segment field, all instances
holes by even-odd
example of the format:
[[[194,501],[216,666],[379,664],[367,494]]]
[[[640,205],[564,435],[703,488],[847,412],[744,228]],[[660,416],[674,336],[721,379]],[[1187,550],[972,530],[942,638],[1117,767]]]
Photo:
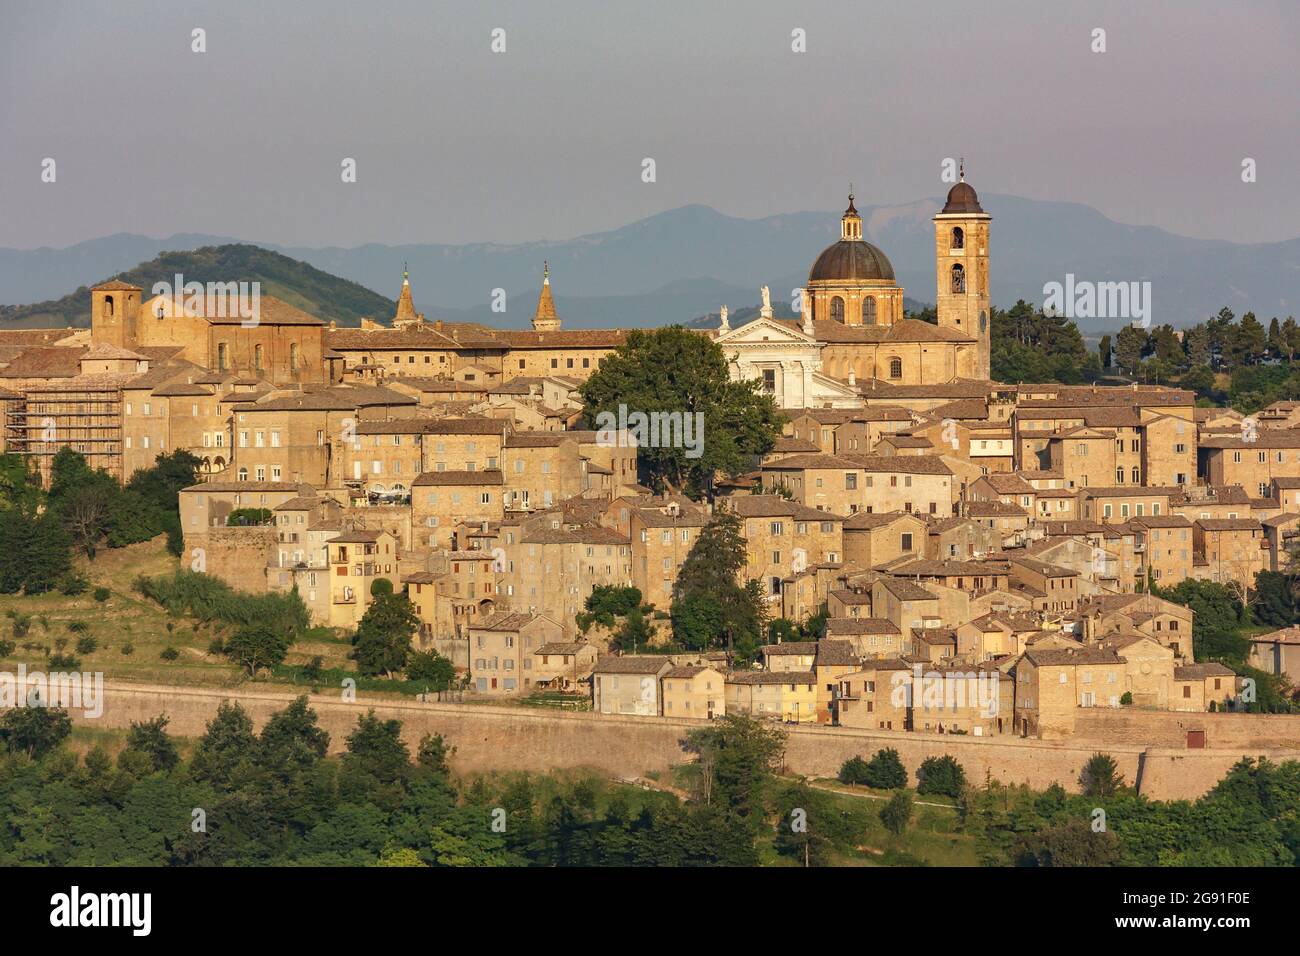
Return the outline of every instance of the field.
[[[187,685],[233,686],[248,682],[248,673],[209,649],[214,639],[230,632],[219,625],[205,625],[185,617],[174,617],[136,592],[132,584],[139,575],[153,576],[173,573],[179,564],[166,550],[163,536],[152,541],[123,548],[102,550],[93,562],[79,560],[77,568],[91,580],[87,592],[73,597],[56,592],[33,596],[0,594],[0,639],[14,641],[15,653],[2,661],[5,668],[22,661],[30,668],[47,669],[47,653],[74,655],[82,671],[102,672],[107,679]],[[342,673],[355,674],[355,664],[347,658],[350,648],[347,639],[326,628],[317,628],[293,646],[284,665],[271,675],[260,674],[258,680],[284,684],[305,683],[298,671],[317,656],[331,681]],[[389,690],[393,682],[358,680],[369,691]],[[14,615],[30,616],[26,636],[16,633]],[[94,651],[77,651],[79,641],[94,640]],[[109,593],[105,601],[96,600],[96,590],[104,587]],[[161,655],[171,647],[178,653],[170,661]]]

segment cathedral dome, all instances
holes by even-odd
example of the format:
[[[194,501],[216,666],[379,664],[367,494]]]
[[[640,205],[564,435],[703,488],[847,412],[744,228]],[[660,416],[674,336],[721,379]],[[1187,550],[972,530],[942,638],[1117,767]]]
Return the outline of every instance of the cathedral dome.
[[[983,213],[975,189],[962,179],[952,187],[947,196],[946,203],[941,213]]]
[[[885,280],[892,282],[896,279],[892,265],[882,250],[863,239],[843,239],[828,247],[817,257],[810,270],[809,281],[825,280],[830,281]]]

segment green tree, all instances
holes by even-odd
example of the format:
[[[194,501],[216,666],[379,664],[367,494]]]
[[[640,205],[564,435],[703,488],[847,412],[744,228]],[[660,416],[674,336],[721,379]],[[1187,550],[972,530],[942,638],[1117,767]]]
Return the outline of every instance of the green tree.
[[[220,790],[230,790],[236,781],[238,767],[251,759],[256,741],[251,718],[239,702],[221,701],[215,716],[207,723],[204,734],[199,740],[190,763],[190,772],[194,779],[208,783]]]
[[[896,749],[892,748],[883,748],[875,753],[866,766],[863,783],[875,789],[901,789],[906,787],[908,782],[907,772]]]
[[[785,734],[747,716],[727,714],[707,728],[692,732],[687,739],[687,747],[700,756],[695,768],[698,795],[704,804],[720,808],[729,819],[755,833],[761,824],[765,791],[772,781],[784,755]]]
[[[420,621],[411,603],[404,594],[381,594],[376,596],[364,615],[352,639],[354,657],[362,674],[369,676],[382,674],[389,676],[404,668],[411,650],[411,638],[418,628]]]
[[[288,638],[269,626],[256,624],[241,628],[224,643],[224,653],[234,662],[247,669],[250,677],[254,677],[259,669],[272,667],[284,661],[291,643]]]
[[[896,836],[901,836],[906,829],[913,813],[913,798],[911,792],[904,790],[900,790],[893,795],[880,812],[881,821],[888,831]]]
[[[638,449],[638,464],[654,489],[682,490],[694,497],[712,496],[713,478],[719,471],[733,477],[751,467],[754,457],[766,453],[775,441],[783,420],[770,395],[763,394],[759,380],[732,381],[723,350],[708,337],[675,325],[657,330],[631,330],[625,344],[603,359],[600,367],[580,388],[587,427],[612,431],[620,421],[635,423],[628,416],[635,413],[685,415],[702,425],[689,444],[679,436],[651,445],[642,440]]]
[[[954,757],[948,755],[938,757],[928,757],[922,763],[919,770],[920,781],[916,791],[923,795],[934,794],[958,798],[962,796],[966,785],[964,770]]]
[[[22,753],[33,759],[38,758],[50,752],[69,736],[72,728],[71,720],[66,710],[42,706],[17,706],[6,711],[0,718],[0,739],[9,753]]]
[[[455,671],[451,661],[432,650],[427,652],[411,651],[405,666],[406,680],[427,686],[429,690],[436,691],[447,690],[455,680]]]
[[[1109,754],[1095,753],[1084,765],[1079,781],[1085,795],[1095,799],[1109,799],[1124,787],[1124,778],[1118,771],[1116,761]]]
[[[170,719],[165,715],[161,715],[151,720],[139,722],[132,722],[125,748],[119,756],[119,764],[125,766],[130,765],[133,757],[139,757],[150,772],[169,772],[180,762],[180,755],[174,742],[165,731]]]

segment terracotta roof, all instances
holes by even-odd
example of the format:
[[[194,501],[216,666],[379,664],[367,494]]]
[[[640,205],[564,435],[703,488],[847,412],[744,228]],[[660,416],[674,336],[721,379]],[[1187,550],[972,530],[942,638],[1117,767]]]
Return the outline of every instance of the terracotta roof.
[[[661,670],[667,667],[671,668],[672,661],[667,657],[643,656],[610,656],[601,656],[596,662],[593,673],[598,674],[659,674]]]
[[[455,486],[504,485],[504,479],[502,471],[498,469],[488,469],[479,471],[455,470],[424,472],[412,481],[412,486]]]

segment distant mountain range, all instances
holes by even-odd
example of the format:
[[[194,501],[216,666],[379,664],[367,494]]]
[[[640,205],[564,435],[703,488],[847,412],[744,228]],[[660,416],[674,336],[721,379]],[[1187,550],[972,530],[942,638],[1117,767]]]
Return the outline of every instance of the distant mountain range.
[[[792,213],[745,221],[704,206],[693,204],[656,215],[615,230],[559,241],[544,240],[515,244],[360,246],[352,249],[261,246],[319,270],[296,274],[278,258],[247,264],[272,271],[267,275],[225,273],[219,280],[263,278],[264,290],[325,318],[353,325],[361,316],[388,319],[407,262],[417,307],[431,318],[482,322],[501,327],[526,327],[535,305],[543,260],[549,260],[557,307],[568,328],[653,326],[696,319],[728,303],[734,314],[757,303],[759,286],[770,285],[774,304],[786,312],[816,253],[838,237],[839,211]],[[993,301],[1004,308],[1019,298],[1042,304],[1044,284],[1074,275],[1076,280],[1152,282],[1153,324],[1193,325],[1226,305],[1239,313],[1252,309],[1262,320],[1299,312],[1300,240],[1247,245],[1180,237],[1157,228],[1121,225],[1086,206],[987,194],[980,201],[993,217],[991,280]],[[224,236],[176,235],[160,240],[121,233],[62,249],[0,250],[0,302],[37,304],[46,309],[76,289],[138,267],[149,275],[159,253],[241,242]],[[942,205],[937,198],[896,206],[859,206],[869,239],[886,251],[913,304],[934,301],[933,215]],[[33,310],[5,309],[0,320],[32,325]],[[1084,332],[1110,331],[1115,320],[1081,320]],[[506,291],[506,312],[489,308],[495,289]]]

